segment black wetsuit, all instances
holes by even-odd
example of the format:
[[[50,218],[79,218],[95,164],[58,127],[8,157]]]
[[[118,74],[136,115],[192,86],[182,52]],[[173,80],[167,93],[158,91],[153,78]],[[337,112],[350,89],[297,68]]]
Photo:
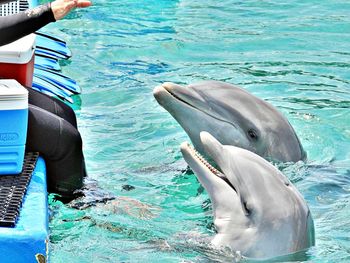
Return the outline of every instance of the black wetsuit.
[[[82,140],[77,128],[77,123],[74,111],[64,103],[59,100],[28,88],[29,94],[29,110],[28,129],[26,147],[26,151],[38,151],[45,158],[47,170],[48,188],[49,192],[59,193],[65,199],[70,199],[74,197],[73,192],[82,187],[85,170],[84,158],[82,151]],[[9,43],[35,31],[49,23],[55,21],[52,11],[49,4],[47,4],[13,15],[0,17],[0,46]]]
[[[36,31],[51,22],[56,22],[49,3],[45,5],[42,5],[35,8],[31,9],[12,15],[0,17],[0,46],[10,43],[20,38]]]

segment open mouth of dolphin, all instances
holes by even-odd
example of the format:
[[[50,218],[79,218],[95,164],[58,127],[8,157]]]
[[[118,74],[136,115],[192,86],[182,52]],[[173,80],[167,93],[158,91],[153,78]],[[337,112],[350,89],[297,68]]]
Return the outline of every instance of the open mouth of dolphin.
[[[219,170],[221,168],[216,168],[207,161],[192,145],[187,142],[184,142],[181,146],[181,148],[185,148],[187,151],[192,157],[194,159],[199,163],[200,163],[204,166],[215,176],[221,179],[230,187],[235,191],[237,191],[236,190],[229,180],[227,178],[224,173]]]

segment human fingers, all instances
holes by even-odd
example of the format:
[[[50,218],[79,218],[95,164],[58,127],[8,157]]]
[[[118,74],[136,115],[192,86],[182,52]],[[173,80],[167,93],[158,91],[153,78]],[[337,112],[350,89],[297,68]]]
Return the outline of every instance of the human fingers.
[[[91,1],[87,0],[77,0],[76,7],[80,8],[84,8],[88,7],[92,5]]]
[[[56,0],[51,3],[51,8],[54,14],[55,19],[57,20],[61,19],[69,13],[72,9],[77,8],[75,7],[82,8],[87,7],[91,5],[91,2],[88,0]]]

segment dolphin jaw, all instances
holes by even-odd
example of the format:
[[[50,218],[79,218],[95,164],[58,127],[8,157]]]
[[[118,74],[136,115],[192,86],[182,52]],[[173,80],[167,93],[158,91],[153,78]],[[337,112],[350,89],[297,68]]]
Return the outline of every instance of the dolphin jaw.
[[[161,87],[163,90],[163,92],[167,92],[170,95],[176,100],[185,104],[188,106],[196,109],[202,111],[179,96],[175,94],[174,89],[176,87],[182,87],[180,86],[169,82],[165,82],[160,86],[158,86],[159,90]]]
[[[154,96],[161,105],[167,110],[172,112],[174,110],[168,109],[170,108],[165,107],[164,103],[160,102],[162,101],[162,97],[165,97],[166,94],[176,100],[175,101],[183,104],[190,108],[197,110],[202,113],[210,117],[219,121],[224,122],[232,126],[236,129],[238,129],[235,124],[227,120],[223,119],[212,111],[208,111],[204,106],[204,108],[197,104],[191,103],[191,100],[186,99],[185,96],[181,96],[180,94],[176,94],[175,88],[176,89],[183,89],[185,88],[181,86],[170,82],[166,82],[154,88],[153,93]],[[208,102],[204,101],[202,102],[205,104]],[[199,100],[198,97],[197,100]]]
[[[171,85],[176,85],[168,82],[166,82],[161,85],[155,87],[153,91],[153,94],[159,104],[164,108],[170,113],[173,115],[174,113],[175,115],[175,120],[176,118],[175,109],[179,107],[178,103],[179,104],[186,105],[184,106],[198,110],[201,112],[203,112],[184,100],[177,96],[172,92],[171,91]]]
[[[192,158],[206,167],[211,173],[220,178],[223,179],[225,178],[225,175],[220,171],[211,165],[198,151],[187,142],[185,142],[181,144],[181,147],[182,151],[186,151],[190,154]]]
[[[157,86],[156,86],[153,91],[153,95],[156,97],[159,97],[159,94],[163,92],[164,90],[163,86],[161,85]]]

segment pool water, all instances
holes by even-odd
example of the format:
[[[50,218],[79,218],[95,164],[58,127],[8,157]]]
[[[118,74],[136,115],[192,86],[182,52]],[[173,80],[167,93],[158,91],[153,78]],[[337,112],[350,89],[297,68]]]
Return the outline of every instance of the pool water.
[[[186,84],[211,79],[224,81],[242,86],[250,92],[276,106],[289,120],[294,127],[308,155],[308,162],[280,166],[303,195],[308,203],[315,222],[316,246],[308,250],[303,260],[310,262],[350,262],[350,96],[350,2],[346,0],[304,1],[250,0],[246,1],[182,0],[96,0],[91,8],[74,12],[67,19],[48,26],[46,30],[66,39],[73,53],[73,58],[63,66],[63,72],[77,80],[83,91],[74,104],[83,140],[88,173],[85,202],[116,196],[121,198],[80,209],[50,199],[50,262],[227,262],[236,259],[231,251],[214,251],[202,238],[214,234],[210,203],[207,195],[185,163],[179,150],[179,144],[189,138],[171,116],[157,104],[152,94],[153,88],[165,81]]]

